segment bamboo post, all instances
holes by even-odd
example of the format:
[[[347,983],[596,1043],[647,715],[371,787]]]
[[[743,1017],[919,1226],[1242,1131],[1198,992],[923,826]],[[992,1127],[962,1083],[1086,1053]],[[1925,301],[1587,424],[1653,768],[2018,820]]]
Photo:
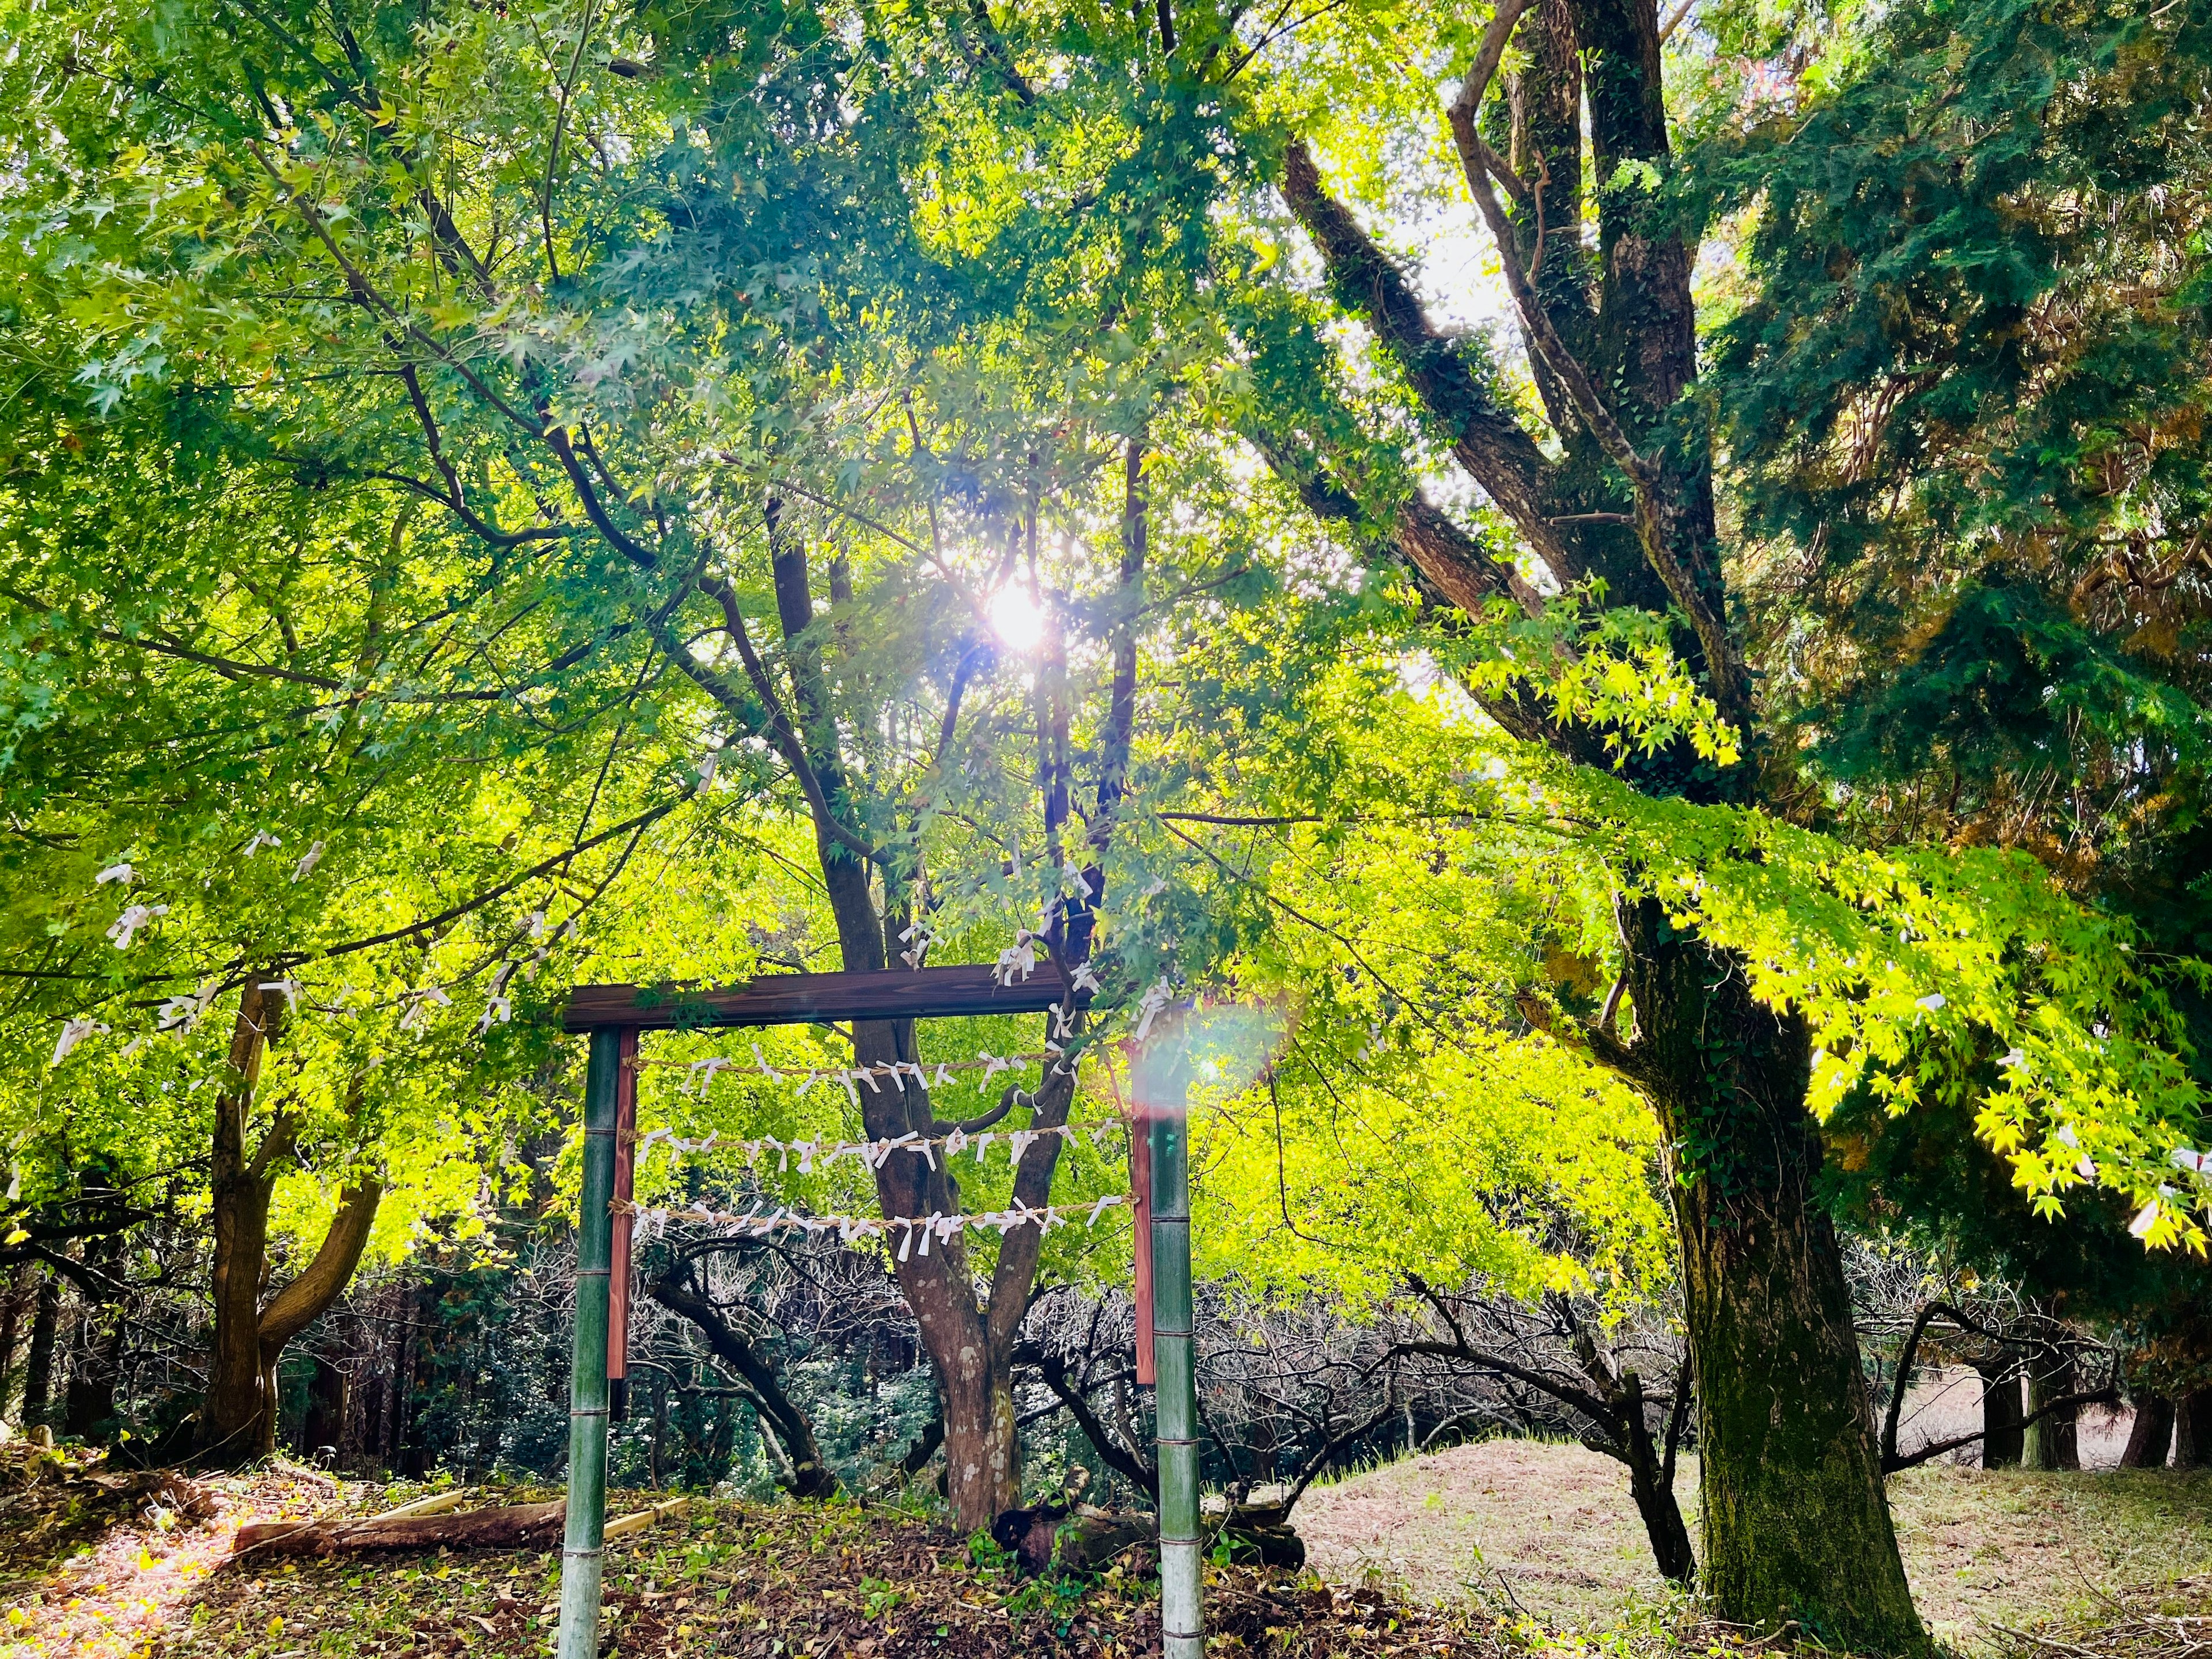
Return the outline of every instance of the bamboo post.
[[[577,1250],[568,1490],[556,1659],[597,1659],[601,1604],[607,1444],[610,1265],[618,1097],[634,1068],[638,1038],[635,1030],[595,1030],[592,1034],[585,1097],[585,1127]]]
[[[1197,1422],[1188,1177],[1188,1060],[1183,1020],[1160,1021],[1164,1028],[1138,1071],[1138,1104],[1148,1121],[1150,1181],[1152,1355],[1157,1378],[1155,1405],[1162,1594],[1163,1659],[1200,1659],[1204,1646],[1200,1588],[1202,1561],[1199,1507]]]

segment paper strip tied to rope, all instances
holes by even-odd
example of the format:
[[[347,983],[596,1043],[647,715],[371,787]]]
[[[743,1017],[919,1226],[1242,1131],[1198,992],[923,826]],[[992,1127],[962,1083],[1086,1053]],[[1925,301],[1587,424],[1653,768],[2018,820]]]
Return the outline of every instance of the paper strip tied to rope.
[[[864,1084],[874,1093],[882,1093],[882,1079],[895,1081],[908,1076],[924,1087],[943,1089],[951,1086],[954,1073],[981,1071],[976,1087],[986,1091],[997,1074],[1054,1060],[1056,1071],[1067,1068],[1060,1044],[1054,1042],[1048,1051],[1000,1056],[981,1050],[975,1060],[924,1063],[899,1061],[873,1066],[806,1068],[787,1072],[772,1066],[754,1044],[750,1066],[742,1057],[713,1056],[692,1061],[642,1059],[638,1065],[684,1067],[691,1074],[681,1086],[685,1092],[703,1097],[708,1087],[722,1072],[750,1069],[772,1082],[799,1077],[801,1097],[819,1084],[842,1085],[856,1103],[860,1098],[858,1085]]]
[[[862,1238],[888,1238],[895,1230],[901,1234],[896,1259],[907,1261],[919,1240],[919,1254],[928,1256],[932,1241],[944,1242],[968,1230],[993,1227],[1004,1238],[1020,1227],[1035,1226],[1046,1232],[1084,1217],[1086,1228],[1094,1227],[1106,1210],[1132,1203],[1127,1194],[1112,1194],[1080,1204],[1034,1206],[1018,1201],[1009,1209],[969,1213],[933,1212],[927,1218],[879,1218],[837,1214],[805,1215],[781,1206],[771,1211],[761,1206],[742,1214],[715,1210],[703,1202],[685,1207],[641,1206],[617,1200],[611,1206],[616,1213],[635,1215],[646,1223],[662,1225],[673,1217],[723,1225],[739,1237],[766,1237],[780,1231],[802,1231],[810,1237],[835,1231],[846,1245]]]
[[[763,1154],[778,1154],[780,1171],[788,1171],[794,1154],[800,1174],[811,1174],[845,1157],[856,1158],[872,1170],[879,1170],[893,1153],[904,1151],[919,1154],[933,1170],[939,1153],[948,1158],[967,1153],[981,1161],[994,1142],[1004,1141],[1016,1165],[1036,1140],[1056,1137],[1072,1141],[1079,1135],[1101,1136],[1118,1132],[1121,1126],[1112,1122],[972,1133],[957,1128],[942,1137],[932,1138],[913,1132],[870,1141],[783,1140],[772,1137],[726,1141],[714,1133],[696,1140],[680,1137],[666,1127],[657,1127],[638,1136],[634,1143],[640,1158],[654,1145],[666,1145],[677,1154],[698,1154],[717,1150],[744,1153],[748,1166],[756,1166]]]

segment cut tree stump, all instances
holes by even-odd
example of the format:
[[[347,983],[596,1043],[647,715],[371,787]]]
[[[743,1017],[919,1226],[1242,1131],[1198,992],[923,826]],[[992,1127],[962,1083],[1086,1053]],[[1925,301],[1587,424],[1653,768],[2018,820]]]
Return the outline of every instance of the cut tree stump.
[[[491,1508],[470,1511],[312,1522],[281,1521],[248,1523],[239,1529],[233,1552],[328,1555],[343,1551],[449,1547],[474,1548],[541,1547],[559,1538],[565,1516],[565,1499],[545,1504]]]
[[[1246,1500],[1231,1506],[1227,1497],[1210,1494],[1201,1500],[1201,1515],[1209,1532],[1227,1540],[1230,1559],[1236,1564],[1297,1569],[1305,1565],[1306,1547],[1289,1521],[1292,1498],[1288,1487],[1268,1486],[1255,1488]]]

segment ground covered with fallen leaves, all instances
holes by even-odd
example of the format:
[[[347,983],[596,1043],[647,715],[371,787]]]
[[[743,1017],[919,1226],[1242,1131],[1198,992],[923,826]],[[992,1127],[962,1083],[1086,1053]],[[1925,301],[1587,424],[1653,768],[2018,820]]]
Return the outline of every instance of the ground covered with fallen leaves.
[[[1085,1578],[1023,1579],[998,1552],[899,1510],[851,1504],[761,1507],[709,1502],[609,1546],[605,1652],[624,1656],[719,1654],[762,1659],[1138,1659],[1158,1646],[1157,1590],[1140,1557]],[[556,1613],[558,1553],[488,1550],[242,1564],[208,1581],[154,1655],[270,1659],[294,1654],[538,1656],[548,1650]],[[1375,1589],[1334,1592],[1317,1583],[1228,1570],[1209,1585],[1217,1650],[1297,1659],[1327,1655],[1349,1659],[1451,1658],[1497,1650],[1492,1621],[1410,1607]],[[616,1495],[611,1513],[644,1505]]]
[[[198,1480],[109,1468],[87,1454],[0,1447],[0,1659],[309,1659],[310,1655],[538,1656],[550,1651],[558,1584],[557,1550],[446,1550],[285,1559],[233,1550],[244,1521],[376,1514],[427,1489],[348,1482],[284,1464],[250,1475]],[[705,1501],[609,1545],[604,1656],[733,1656],[740,1659],[1138,1659],[1158,1651],[1157,1583],[1141,1550],[1093,1576],[1025,1579],[999,1551],[900,1510],[853,1504],[814,1506]],[[1501,1598],[1437,1605],[1381,1580],[1329,1584],[1315,1576],[1220,1568],[1208,1572],[1209,1651],[1219,1659],[1740,1659],[1789,1650],[1701,1619],[1693,1601],[1632,1597],[1609,1626],[1546,1625]],[[2002,1659],[2212,1659],[2212,1577],[2106,1594],[2073,1619],[1991,1632]],[[536,1501],[543,1490],[514,1488],[472,1494],[471,1504]],[[611,1515],[638,1511],[665,1494],[614,1494]]]
[[[286,1466],[252,1477],[169,1483],[132,1474],[107,1475],[82,1454],[66,1454],[30,1469],[0,1505],[0,1659],[303,1659],[311,1655],[541,1656],[550,1649],[560,1570],[557,1550],[447,1550],[283,1559],[232,1551],[244,1521],[375,1513],[422,1490],[345,1483]],[[902,1510],[854,1504],[760,1506],[708,1500],[608,1546],[605,1655],[730,1655],[763,1659],[1133,1659],[1158,1650],[1157,1586],[1141,1552],[1085,1577],[1025,1578],[994,1547]],[[1215,1651],[1292,1659],[1485,1659],[1516,1644],[1495,1618],[1413,1607],[1377,1587],[1329,1589],[1315,1578],[1229,1569],[1210,1574],[1207,1596]],[[548,1494],[517,1487],[482,1495],[489,1503],[534,1502]],[[616,1494],[611,1515],[641,1509],[663,1494]]]

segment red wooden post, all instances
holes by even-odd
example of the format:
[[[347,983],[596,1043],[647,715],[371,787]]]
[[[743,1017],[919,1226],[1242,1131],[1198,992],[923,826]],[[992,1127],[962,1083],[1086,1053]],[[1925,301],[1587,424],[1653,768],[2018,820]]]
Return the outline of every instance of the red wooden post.
[[[1136,1382],[1142,1386],[1155,1384],[1153,1292],[1152,1252],[1151,1161],[1148,1115],[1140,1105],[1133,1108],[1130,1118],[1130,1176],[1134,1218],[1133,1248],[1136,1316]]]
[[[611,1238],[608,1355],[609,1401],[611,1420],[620,1422],[626,1418],[628,1322],[631,1291],[631,1245],[635,1218],[617,1207]],[[638,1034],[635,1028],[622,1031],[616,1108],[614,1197],[618,1206],[632,1201],[634,1187]]]

